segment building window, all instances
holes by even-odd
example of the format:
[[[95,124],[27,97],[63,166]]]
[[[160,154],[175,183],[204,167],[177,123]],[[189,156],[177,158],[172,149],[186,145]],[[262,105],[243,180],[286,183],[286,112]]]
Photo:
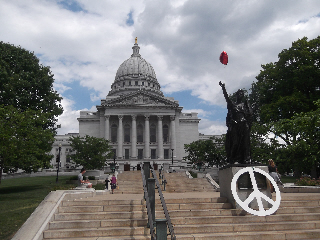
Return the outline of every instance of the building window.
[[[117,125],[116,124],[112,124],[111,129],[111,142],[117,142]]]
[[[125,149],[125,159],[129,159],[129,149]]]
[[[138,81],[135,81],[135,85],[138,86]]]
[[[164,159],[169,159],[169,149],[164,149]]]
[[[138,159],[143,159],[143,149],[138,149]]]
[[[129,86],[131,86],[131,81],[129,81]]]
[[[111,157],[112,159],[117,158],[116,155],[116,149],[112,149],[113,155]]]
[[[130,126],[127,124],[125,124],[124,129],[124,142],[130,142]]]
[[[123,88],[125,86],[125,82],[123,82]]]
[[[137,127],[137,142],[143,142],[143,127],[140,123]]]
[[[151,149],[151,159],[156,159],[156,149]]]
[[[155,124],[151,124],[150,129],[150,142],[156,142],[156,128]]]
[[[142,82],[142,86],[144,86],[144,82]]]
[[[168,125],[165,124],[163,127],[163,142],[169,142],[169,130]]]

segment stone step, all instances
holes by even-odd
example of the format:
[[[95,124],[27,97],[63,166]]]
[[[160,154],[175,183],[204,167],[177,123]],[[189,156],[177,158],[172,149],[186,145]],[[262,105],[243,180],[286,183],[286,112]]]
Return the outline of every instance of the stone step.
[[[115,205],[127,205],[125,204],[132,205],[136,205],[143,204],[144,202],[144,200],[116,200],[118,201],[112,200],[100,200],[90,199],[92,200],[86,199],[80,199],[82,200],[68,201],[64,201],[62,202],[62,206],[89,206],[87,205],[94,206]]]
[[[50,222],[49,227],[49,229],[71,229],[86,228],[90,228],[111,227],[143,227],[147,225],[147,220],[146,218],[144,219],[122,219],[100,220],[84,220],[62,221],[56,221]]]
[[[96,206],[115,205],[138,205],[145,204],[145,202],[143,199],[139,200],[107,200],[85,199],[80,199],[82,200],[68,201],[63,201],[62,204],[63,207],[68,206]],[[193,203],[191,204],[198,203],[227,203],[227,198],[222,197],[218,197],[216,198],[187,198],[183,199],[179,198],[175,199],[167,199],[165,200],[166,204],[182,204]],[[160,199],[156,199],[156,204],[161,204],[161,203]]]
[[[320,213],[320,208],[310,207],[281,207],[275,212],[278,214],[292,214],[309,213]]]
[[[319,202],[317,201],[281,201],[280,203],[280,207],[319,207]]]
[[[256,233],[262,231],[282,231],[293,230],[320,229],[320,221],[310,221],[306,222],[273,222],[253,223],[231,224],[211,224],[191,225],[193,224],[175,225],[174,230],[176,234],[195,234],[204,233],[209,234],[207,233],[228,232],[254,232]]]
[[[118,205],[110,206],[106,205],[108,206],[73,206],[63,207],[59,207],[59,213],[78,213],[85,212],[83,213],[94,212],[121,212],[138,211],[142,211],[146,208],[145,207],[144,205]]]
[[[48,239],[48,238],[52,239],[61,238],[94,237],[108,237],[112,236],[117,237],[114,239],[118,239],[119,236],[126,236],[141,235],[148,236],[149,232],[149,229],[145,227],[102,227],[98,228],[93,228],[71,229],[62,229],[48,230],[44,231],[44,239]]]
[[[180,217],[174,217],[170,215],[172,224],[176,225],[193,224],[191,225],[199,224],[197,225],[206,224],[231,224],[254,223],[260,223],[267,222],[265,223],[276,222],[281,222],[286,221],[291,222],[296,221],[320,221],[320,214],[308,214],[286,215],[280,215],[262,216],[264,217],[250,215],[244,216],[194,216],[186,217],[188,216]]]
[[[143,219],[147,218],[147,211],[145,210],[143,211],[122,212],[104,212],[84,213],[61,213],[55,214],[54,220],[56,221],[79,220],[94,220],[115,219],[134,219],[139,218]]]
[[[78,237],[76,238],[46,238],[46,240],[67,240],[65,239],[72,240],[115,240],[115,237],[87,237],[81,238],[83,237]],[[117,236],[116,240],[151,240],[150,236],[136,235],[134,236]],[[170,238],[168,238],[168,240],[172,239]]]
[[[236,240],[271,240],[269,239],[278,240],[284,240],[297,239],[301,240],[306,239],[313,240],[320,239],[320,229],[315,229],[313,230],[302,230],[280,231],[265,231],[257,232],[248,232],[226,233],[218,233],[196,234],[177,234],[175,239],[188,240],[221,240],[231,240],[229,239]]]

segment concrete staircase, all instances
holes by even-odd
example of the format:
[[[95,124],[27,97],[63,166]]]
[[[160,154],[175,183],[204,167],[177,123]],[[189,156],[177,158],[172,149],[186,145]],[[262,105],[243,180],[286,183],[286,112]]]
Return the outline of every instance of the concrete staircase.
[[[140,171],[126,171],[119,174],[118,173],[117,180],[119,188],[114,190],[114,194],[143,194],[143,189],[141,173]]]
[[[202,183],[189,183],[188,179],[183,174],[175,173],[165,175],[172,190],[164,192],[167,206],[177,239],[187,240],[230,239],[240,240],[245,239],[320,239],[320,194],[295,194],[283,193],[280,207],[276,213],[270,216],[261,217],[248,214],[244,211],[231,209],[231,204],[227,203],[226,199],[220,197],[218,192],[204,190],[195,186]],[[147,227],[147,214],[142,192],[137,194],[138,186],[142,189],[141,174],[139,170],[136,172],[125,172],[117,176],[120,189],[115,191],[116,194],[97,195],[93,197],[68,201],[63,201],[47,230],[43,234],[45,240],[60,240],[64,239],[75,240],[102,240],[117,239],[121,240],[136,239],[150,239],[149,229]],[[162,207],[156,192],[156,219],[164,219]],[[174,187],[171,181],[175,182],[179,187]]]
[[[212,185],[208,182],[206,178],[188,178],[185,172],[174,172],[172,173],[165,173],[164,175],[167,181],[166,190],[168,192],[176,193],[191,192],[213,192],[215,191]]]
[[[169,200],[166,201],[171,219],[177,239],[192,240],[199,239],[247,239],[257,239],[261,240],[266,239],[320,239],[320,217],[319,194],[308,196],[283,196],[280,207],[277,212],[273,215],[263,217],[250,215],[250,214],[243,216],[245,212],[229,208],[232,207],[221,198],[214,198],[208,199],[204,198],[184,199],[173,199],[177,203],[173,203]],[[175,206],[180,202],[179,207]]]
[[[80,199],[73,201],[64,201],[59,209],[59,213],[55,214],[54,219],[49,225],[49,229],[44,232],[44,239],[84,239],[88,240],[93,239],[97,239],[102,236],[104,240],[111,239],[148,239],[149,228],[146,229],[147,219],[146,209],[143,200],[105,200],[106,196],[107,195],[84,199]]]

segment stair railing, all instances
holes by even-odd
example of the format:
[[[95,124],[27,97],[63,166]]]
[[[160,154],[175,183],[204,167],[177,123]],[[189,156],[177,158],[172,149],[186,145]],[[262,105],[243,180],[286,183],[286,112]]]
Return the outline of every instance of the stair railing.
[[[155,236],[154,222],[153,221],[152,213],[151,209],[149,196],[147,188],[147,184],[143,170],[142,168],[141,171],[143,184],[144,194],[144,198],[146,202],[147,211],[148,219],[148,224],[150,228],[150,230],[151,240],[155,240],[156,239]]]
[[[155,177],[155,182],[158,189],[158,191],[160,198],[161,202],[164,212],[166,218],[169,231],[171,235],[171,240],[176,240],[176,237],[174,231],[169,214],[167,208],[162,192],[161,187],[159,183],[157,176],[156,178],[156,174],[154,170],[154,169],[151,168],[151,172],[154,179]]]

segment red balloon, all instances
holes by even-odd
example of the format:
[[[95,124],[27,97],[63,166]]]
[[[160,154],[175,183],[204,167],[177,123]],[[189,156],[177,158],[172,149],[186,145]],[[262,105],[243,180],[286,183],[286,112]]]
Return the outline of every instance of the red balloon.
[[[228,56],[226,52],[224,50],[220,55],[220,62],[225,65],[227,65],[228,61]]]

